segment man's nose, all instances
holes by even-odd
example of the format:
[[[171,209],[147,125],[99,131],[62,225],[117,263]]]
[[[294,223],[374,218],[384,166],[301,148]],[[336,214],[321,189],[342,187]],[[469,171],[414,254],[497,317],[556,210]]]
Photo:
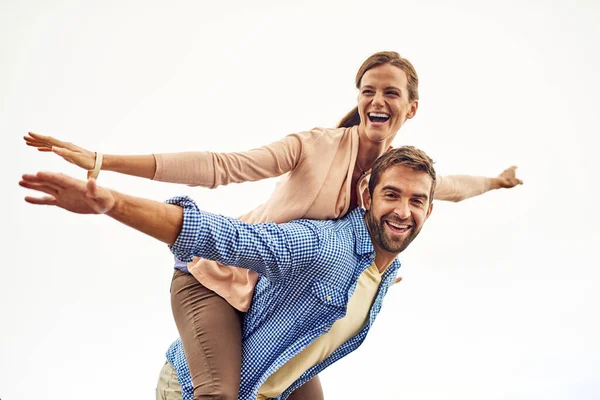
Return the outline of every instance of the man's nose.
[[[410,208],[408,202],[409,201],[400,201],[397,205],[394,211],[401,219],[406,219],[410,218],[411,214]]]

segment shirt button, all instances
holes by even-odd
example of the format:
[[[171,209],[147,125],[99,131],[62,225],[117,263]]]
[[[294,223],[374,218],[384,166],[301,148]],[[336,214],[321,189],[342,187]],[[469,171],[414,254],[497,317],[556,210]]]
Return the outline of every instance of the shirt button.
[[[328,332],[330,328],[329,327],[325,327],[324,330],[326,332]]]
[[[370,255],[370,258],[373,259],[375,258],[375,254],[374,253]]]
[[[328,301],[328,302],[332,300],[331,296],[329,295],[326,296],[326,301]]]

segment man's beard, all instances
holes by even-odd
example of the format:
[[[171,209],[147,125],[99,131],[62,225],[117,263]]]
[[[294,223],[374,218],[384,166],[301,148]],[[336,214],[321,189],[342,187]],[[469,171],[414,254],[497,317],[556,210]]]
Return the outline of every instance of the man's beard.
[[[369,210],[365,213],[367,227],[372,239],[374,245],[378,246],[386,252],[397,254],[403,251],[414,239],[420,231],[421,227],[417,227],[413,220],[411,223],[412,226],[408,235],[399,240],[391,239],[385,232],[385,223],[383,220],[385,216],[378,222]],[[399,223],[399,221],[393,221]]]

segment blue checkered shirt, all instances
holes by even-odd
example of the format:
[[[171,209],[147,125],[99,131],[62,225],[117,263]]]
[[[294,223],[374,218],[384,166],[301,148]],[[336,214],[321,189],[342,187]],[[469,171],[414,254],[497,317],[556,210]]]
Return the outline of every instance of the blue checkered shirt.
[[[312,220],[299,220],[283,224],[248,224],[235,219],[200,211],[189,197],[176,197],[166,202],[184,207],[184,221],[181,233],[171,249],[176,258],[187,262],[196,256],[253,270],[260,274],[249,311],[244,314],[242,338],[243,342],[241,379],[239,399],[244,400],[256,399],[260,387],[270,375],[304,349],[317,338],[328,331],[335,321],[345,316],[348,301],[355,289],[359,276],[374,262],[375,254],[364,220],[364,210],[357,208],[340,219],[328,221]],[[296,389],[333,363],[353,351],[361,344],[380,310],[383,299],[394,279],[400,264],[396,259],[382,275],[380,287],[371,308],[368,321],[361,331],[342,345],[327,358],[304,373],[277,399],[285,399]],[[181,342],[178,338],[167,351],[167,358],[176,370],[182,389],[183,400],[193,400],[193,386]]]

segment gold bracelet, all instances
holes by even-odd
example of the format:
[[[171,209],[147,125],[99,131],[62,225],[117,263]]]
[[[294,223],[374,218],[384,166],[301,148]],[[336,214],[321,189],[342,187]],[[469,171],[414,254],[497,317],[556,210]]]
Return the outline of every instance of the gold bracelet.
[[[91,178],[96,179],[99,175],[103,159],[103,157],[102,153],[100,153],[96,152],[95,162],[93,170],[89,170],[87,173],[87,178],[89,179]]]

